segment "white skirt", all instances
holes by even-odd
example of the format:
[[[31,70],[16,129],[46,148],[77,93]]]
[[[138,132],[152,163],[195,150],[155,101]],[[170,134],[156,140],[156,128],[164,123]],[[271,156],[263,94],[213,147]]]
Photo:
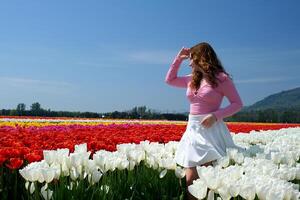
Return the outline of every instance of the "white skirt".
[[[207,128],[203,127],[200,123],[204,117],[209,114],[195,115],[189,114],[189,117],[187,127],[177,147],[175,154],[175,160],[177,164],[183,167],[188,168],[202,165],[209,162],[214,161],[226,155],[226,148],[236,148],[241,151],[243,148],[236,145],[233,140],[229,130],[223,120],[219,120],[214,123],[211,127]]]

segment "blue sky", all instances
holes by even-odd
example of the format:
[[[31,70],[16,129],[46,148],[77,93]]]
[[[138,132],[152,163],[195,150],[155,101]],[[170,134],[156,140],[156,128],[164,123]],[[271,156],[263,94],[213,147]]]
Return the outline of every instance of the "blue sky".
[[[294,88],[300,86],[300,39],[300,24],[299,1],[232,1],[177,1],[173,0],[159,1],[124,1],[118,0],[100,1],[15,1],[14,0],[0,3],[0,89],[1,95],[0,108],[15,108],[18,103],[25,103],[28,110],[33,102],[40,102],[43,108],[58,110],[104,112],[128,110],[135,106],[145,105],[149,108],[164,112],[184,112],[189,110],[189,103],[185,95],[185,89],[171,87],[163,81],[174,57],[182,46],[189,47],[203,41],[209,42],[214,48],[226,69],[231,75],[245,105],[250,105],[271,94]],[[187,61],[180,68],[179,75],[191,73]],[[224,98],[222,108],[228,104],[228,100]]]

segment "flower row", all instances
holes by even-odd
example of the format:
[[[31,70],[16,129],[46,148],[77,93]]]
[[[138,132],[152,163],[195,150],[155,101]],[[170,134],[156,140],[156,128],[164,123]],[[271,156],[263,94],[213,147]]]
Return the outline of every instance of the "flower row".
[[[175,125],[159,125],[125,124],[111,124],[109,125],[98,125],[94,126],[88,125],[49,126],[41,127],[23,127],[19,126],[13,127],[8,126],[0,127],[0,166],[4,164],[11,169],[16,169],[22,166],[24,160],[29,162],[38,161],[43,158],[43,150],[49,149],[48,150],[60,148],[67,148],[73,151],[75,144],[86,143],[92,154],[96,151],[101,149],[115,152],[117,144],[128,143],[138,143],[141,141],[147,140],[155,142],[166,143],[170,141],[178,141],[185,129],[185,126]]]
[[[96,151],[101,149],[115,152],[117,144],[128,143],[138,143],[141,141],[147,140],[154,142],[166,143],[170,141],[179,141],[186,128],[186,125],[169,124],[135,124],[131,123],[127,124],[104,124],[92,125],[90,122],[84,125],[76,124],[44,126],[45,124],[38,122],[31,122],[41,125],[39,126],[22,126],[18,125],[12,126],[0,126],[0,166],[4,165],[12,169],[16,169],[20,167],[24,164],[24,161],[31,162],[38,161],[43,158],[42,150],[49,149],[66,148],[73,150],[75,144],[87,143],[88,147],[92,154]],[[253,125],[249,125],[247,126],[243,123],[240,125],[236,123],[229,124],[227,125],[232,134],[236,133],[253,131],[257,129],[261,130],[266,129],[276,129],[280,128],[280,125],[273,126],[268,125],[263,127],[262,125],[257,126]],[[252,143],[260,139],[259,133],[257,137],[248,138],[253,141],[247,142]],[[271,135],[266,137],[271,139]]]
[[[205,167],[197,167],[197,171],[200,179],[196,180],[188,189],[192,194],[199,199],[206,198],[207,191],[209,190],[208,196],[212,197],[216,193],[223,199],[229,199],[233,197],[241,197],[245,199],[253,200],[257,197],[260,199],[288,199],[295,200],[300,197],[299,187],[300,173],[300,128],[289,128],[276,131],[262,131],[258,133],[253,131],[248,134],[237,134],[232,136],[236,144],[246,149],[242,151],[235,149],[227,149],[227,155],[214,162],[213,166]],[[143,141],[138,144],[130,143],[117,145],[116,151],[112,152],[104,150],[96,151],[91,157],[91,151],[88,151],[87,144],[76,145],[73,154],[69,149],[47,150],[43,151],[44,160],[38,162],[34,162],[21,169],[20,173],[27,182],[26,186],[32,194],[35,190],[35,183],[38,182],[45,185],[40,189],[44,197],[50,199],[54,193],[59,192],[48,188],[54,180],[58,181],[64,177],[70,177],[68,185],[73,187],[77,182],[86,180],[92,187],[111,172],[116,170],[127,171],[132,171],[143,162],[147,167],[158,171],[162,180],[168,171],[172,171],[178,179],[182,179],[185,175],[184,169],[177,165],[173,158],[177,148],[178,142],[174,141],[165,142],[165,144],[156,142]],[[252,139],[256,137],[261,137],[257,140]]]

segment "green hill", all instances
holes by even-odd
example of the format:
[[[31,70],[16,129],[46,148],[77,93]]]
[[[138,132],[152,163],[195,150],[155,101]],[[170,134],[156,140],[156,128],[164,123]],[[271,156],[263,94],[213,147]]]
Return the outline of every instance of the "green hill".
[[[280,111],[287,109],[292,109],[299,110],[300,112],[300,87],[298,87],[293,89],[279,92],[268,96],[262,100],[259,101],[250,106],[246,106],[241,110],[244,111],[250,111],[259,110],[274,109]]]

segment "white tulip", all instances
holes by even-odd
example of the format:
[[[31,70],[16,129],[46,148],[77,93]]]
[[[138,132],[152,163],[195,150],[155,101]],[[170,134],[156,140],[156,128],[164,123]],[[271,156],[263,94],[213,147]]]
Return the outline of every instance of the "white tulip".
[[[56,157],[55,159],[57,163],[62,164],[69,155],[69,149],[65,149],[67,148],[63,149],[58,149],[56,152]]]
[[[97,165],[99,166],[103,173],[104,173],[108,170],[106,166],[107,161],[105,161],[109,158],[108,157],[112,155],[111,152],[108,152],[104,150],[99,150],[101,151],[97,151],[93,156],[94,161],[95,160]]]
[[[107,194],[109,192],[110,188],[108,185],[101,185],[100,190],[104,190]]]
[[[57,163],[52,163],[50,167],[55,170],[55,174],[54,178],[56,179],[60,179],[59,178],[61,174],[61,166]]]
[[[41,168],[41,173],[43,177],[43,179],[44,179],[46,183],[48,183],[52,182],[53,178],[54,179],[56,171],[55,169],[47,168],[43,168],[42,170]]]
[[[224,168],[228,167],[230,162],[229,156],[223,156],[225,157],[221,157],[221,158],[217,160],[217,164]]]
[[[236,163],[241,164],[243,163],[244,159],[244,157],[242,153],[238,153],[234,155],[236,156],[233,158]]]
[[[227,148],[226,151],[229,158],[230,159],[234,159],[235,158],[237,153],[238,153],[238,150],[234,148]]]
[[[183,179],[181,178],[185,177],[186,173],[185,174],[185,169],[180,167],[176,167],[175,172],[176,177],[180,179]]]
[[[128,159],[131,160],[135,161],[136,163],[140,163],[142,159],[143,160],[145,157],[145,151],[141,150],[132,150],[128,152]]]
[[[28,190],[30,182],[26,181],[25,184],[25,189]]]
[[[177,142],[173,141],[171,141],[167,143],[166,142],[165,147],[166,151],[170,153],[171,154],[175,154],[176,150]]]
[[[296,167],[296,179],[299,180],[300,180],[300,166]]]
[[[129,161],[129,168],[128,168],[131,172],[133,170],[136,164],[134,161]]]
[[[51,190],[47,188],[47,184],[45,184],[41,189],[41,193],[44,199],[46,200],[50,200],[52,198],[53,192],[52,190],[51,192]]]
[[[105,165],[106,170],[109,171],[107,170],[114,171],[116,169],[117,165],[116,160],[114,155],[112,154],[114,156],[107,158]]]
[[[88,160],[87,165],[85,169],[87,172],[87,173],[91,173],[90,174],[95,170],[97,170],[98,166],[97,168],[96,161],[94,160]]]
[[[67,165],[66,162],[63,162],[61,166],[61,171],[63,176],[69,176],[69,172],[70,170]]]
[[[257,159],[265,159],[266,158],[266,154],[262,153],[257,153],[256,156]]]
[[[300,195],[299,188],[297,192],[295,191],[293,191],[291,199],[294,200],[299,200],[300,199]]]
[[[163,178],[167,173],[167,169],[165,169],[161,171],[159,175],[160,178]]]
[[[156,163],[155,159],[152,155],[148,155],[146,158],[146,165],[150,168],[157,169],[158,167],[158,163]]]
[[[266,197],[270,190],[270,186],[266,185],[257,185],[256,188],[256,193],[259,199],[262,200],[266,200]]]
[[[281,161],[281,157],[280,153],[276,152],[271,152],[271,158],[274,163],[279,164]]]
[[[132,150],[134,150],[136,148],[136,144],[132,143],[127,143],[129,144],[118,144],[116,148],[117,148],[117,151],[122,153],[126,154]]]
[[[229,200],[231,199],[231,195],[228,187],[224,185],[221,185],[221,186],[216,189],[218,190],[216,190],[223,200]]]
[[[79,176],[79,175],[76,170],[75,167],[72,167],[70,172],[70,176],[73,181],[75,181]]]
[[[54,150],[43,150],[43,154],[45,161],[49,164],[47,165],[51,165],[55,160],[55,155],[56,151]]]
[[[76,145],[75,144],[75,149],[74,153],[83,153],[87,152],[87,145],[85,142],[84,144]]]
[[[73,167],[77,167],[83,164],[82,157],[82,155],[78,153],[71,153],[70,156],[71,164]]]
[[[203,180],[199,179],[193,181],[193,184],[192,184],[188,186],[188,190],[191,194],[192,195],[198,199],[203,199],[205,198],[207,193],[207,188],[208,190],[207,186]]]
[[[29,189],[31,195],[32,194],[33,194],[35,190],[35,186],[33,181],[30,185],[30,191]]]
[[[98,183],[101,177],[102,177],[102,173],[100,171],[96,170],[92,172],[92,183],[95,184],[93,183]]]
[[[232,197],[237,197],[238,196],[240,192],[240,188],[241,186],[237,184],[231,184],[233,185],[229,185],[229,192]]]
[[[20,169],[19,172],[21,175],[27,182],[31,180],[29,180],[30,178],[28,171],[28,168],[22,168],[24,169]]]
[[[249,200],[253,200],[255,197],[256,192],[255,189],[255,185],[251,185],[245,184],[243,185],[241,185],[240,192],[240,196],[244,198],[245,199]]]
[[[209,190],[207,197],[207,200],[214,200],[215,192],[213,190]]]
[[[282,192],[285,192],[283,193],[284,199],[294,199],[292,198],[293,194],[293,190],[291,189],[286,189]],[[270,194],[268,195],[269,199],[274,196],[272,195],[274,194]],[[275,192],[273,191],[269,193]]]
[[[38,181],[42,183],[44,180],[40,170],[42,168],[49,168],[49,166],[46,162],[46,161],[43,160],[39,162],[33,162],[28,165],[22,169],[19,170],[19,172],[24,179],[28,181],[33,182]]]
[[[270,191],[268,194],[267,192],[266,199],[267,200],[284,200],[284,191],[279,191],[274,190]]]
[[[34,174],[38,177],[37,180],[40,184],[41,183],[45,182],[44,176],[42,174],[42,168],[38,168],[40,169],[34,169],[32,170]]]
[[[69,190],[72,190],[74,185],[74,184],[71,180],[70,185],[67,186],[68,191]]]
[[[129,161],[126,159],[120,159],[120,161],[118,163],[117,168],[120,170],[128,169],[129,167]]]
[[[176,163],[174,159],[170,157],[166,158],[163,158],[161,161],[161,166],[159,167],[165,168],[171,170],[175,170],[176,168]]]
[[[198,166],[196,167],[199,177],[202,178],[204,180],[209,188],[215,190],[220,186],[221,182],[221,177],[219,175],[219,171],[218,171],[211,166],[206,167],[204,166]]]

